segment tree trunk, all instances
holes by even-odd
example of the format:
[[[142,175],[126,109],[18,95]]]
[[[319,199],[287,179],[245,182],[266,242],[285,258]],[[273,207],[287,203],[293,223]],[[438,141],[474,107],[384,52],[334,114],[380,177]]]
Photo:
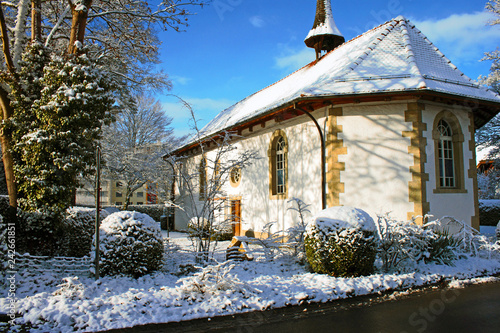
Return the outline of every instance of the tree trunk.
[[[130,199],[133,193],[131,191],[129,186],[127,185],[126,193],[125,194],[125,199],[122,208],[123,211],[127,211],[130,204]]]
[[[31,34],[31,38],[32,42],[35,41],[41,41],[42,39],[41,10],[41,0],[32,0],[32,11],[31,15],[32,19]]]
[[[72,12],[72,22],[70,35],[70,39],[68,47],[68,53],[72,54],[76,53],[77,49],[74,44],[78,41],[83,44],[84,40],[86,25],[87,25],[88,13],[90,7],[92,3],[92,0],[88,0],[84,1],[85,9],[78,8],[69,0]]]
[[[11,134],[3,130],[1,131],[0,136],[5,174],[7,187],[9,196],[9,215],[11,215],[11,219],[15,219],[17,208],[17,190],[13,168],[14,164],[11,152],[12,139]],[[9,44],[8,32],[2,7],[0,5],[0,35],[3,45],[3,52],[7,68],[10,74],[15,74],[15,69],[11,55]],[[0,86],[0,106],[2,110],[1,117],[5,122],[12,117],[13,113],[8,93],[4,88]]]

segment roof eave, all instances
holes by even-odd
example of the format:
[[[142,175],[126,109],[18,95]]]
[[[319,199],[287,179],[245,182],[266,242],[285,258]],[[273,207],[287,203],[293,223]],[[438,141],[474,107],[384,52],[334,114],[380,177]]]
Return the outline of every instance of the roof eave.
[[[471,108],[475,115],[475,127],[479,128],[500,112],[500,102],[496,102],[430,90],[414,89],[410,90],[368,93],[357,93],[337,95],[311,96],[301,96],[282,104],[254,117],[243,120],[229,127],[205,136],[195,141],[185,145],[173,151],[170,155],[174,155],[178,156],[200,145],[200,143],[206,142],[222,135],[227,132],[237,131],[244,127],[250,126],[267,118],[271,119],[276,115],[282,112],[285,112],[297,106],[316,103],[327,105],[334,105],[367,102],[380,100],[381,101],[396,97],[403,99],[409,98],[424,99],[441,98],[445,102],[463,106]],[[330,102],[325,104],[326,99]]]

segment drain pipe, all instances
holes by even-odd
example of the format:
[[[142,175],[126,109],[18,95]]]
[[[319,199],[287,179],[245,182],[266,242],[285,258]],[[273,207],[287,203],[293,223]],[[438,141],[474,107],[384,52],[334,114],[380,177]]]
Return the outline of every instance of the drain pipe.
[[[324,136],[320,126],[316,119],[310,112],[299,107],[294,103],[294,110],[302,112],[308,116],[314,123],[319,133],[321,145],[321,177],[322,199],[322,210],[326,209],[326,174],[326,150]]]

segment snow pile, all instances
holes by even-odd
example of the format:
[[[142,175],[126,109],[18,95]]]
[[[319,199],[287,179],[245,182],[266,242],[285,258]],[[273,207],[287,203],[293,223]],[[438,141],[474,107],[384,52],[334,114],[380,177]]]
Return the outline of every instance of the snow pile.
[[[349,229],[354,229],[369,232],[376,232],[376,227],[374,222],[367,212],[360,209],[346,206],[340,206],[338,207],[332,207],[319,212],[312,219],[312,223],[309,223],[308,230],[315,226],[320,229],[326,230]]]
[[[99,245],[101,270],[102,274],[107,275],[125,274],[137,277],[159,269],[162,263],[163,255],[163,242],[159,224],[147,215],[136,212],[123,211],[110,215],[103,221],[99,231],[100,241]]]
[[[499,241],[500,241],[500,220],[498,224],[497,223],[496,232],[496,236]]]

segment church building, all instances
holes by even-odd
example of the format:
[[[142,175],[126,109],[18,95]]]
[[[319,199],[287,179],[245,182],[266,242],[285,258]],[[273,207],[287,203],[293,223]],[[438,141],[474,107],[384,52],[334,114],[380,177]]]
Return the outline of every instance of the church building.
[[[479,230],[479,221],[474,132],[500,111],[500,97],[467,77],[443,55],[435,45],[405,17],[399,16],[347,42],[334,22],[330,0],[318,0],[314,26],[305,39],[306,45],[316,50],[316,59],[287,77],[224,110],[200,131],[201,140],[190,141],[175,151],[173,155],[184,158],[184,167],[190,166],[202,171],[199,178],[199,200],[203,200],[203,183],[209,175],[204,172],[217,172],[217,161],[213,155],[218,145],[207,145],[201,149],[200,141],[207,142],[229,130],[239,135],[233,142],[233,159],[240,152],[254,150],[258,157],[246,168],[232,170],[227,183],[220,184],[223,197],[231,204],[219,214],[232,217],[235,235],[260,235],[266,223],[275,222],[274,231],[285,230],[298,222],[297,213],[289,210],[291,198],[298,198],[310,205],[309,209],[313,214],[327,207],[346,205],[362,209],[374,216],[386,213],[399,220],[418,219],[428,214],[437,218],[452,216]],[[175,229],[186,229],[191,205],[184,187],[178,186],[175,203],[182,208],[175,211]],[[215,164],[210,169],[206,163]]]

